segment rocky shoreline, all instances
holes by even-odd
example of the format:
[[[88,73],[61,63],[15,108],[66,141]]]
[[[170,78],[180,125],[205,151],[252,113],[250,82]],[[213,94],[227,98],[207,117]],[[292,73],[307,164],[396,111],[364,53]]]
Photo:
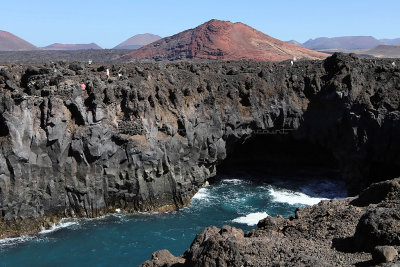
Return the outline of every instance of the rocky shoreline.
[[[178,209],[188,204],[190,199],[207,180],[216,174],[217,167],[238,146],[250,138],[265,139],[279,137],[283,146],[304,141],[308,146],[299,146],[301,153],[293,154],[292,162],[323,164],[325,158],[334,159],[334,164],[347,184],[352,196],[371,183],[399,176],[397,155],[400,151],[399,133],[400,68],[391,65],[392,60],[367,60],[341,54],[336,54],[324,61],[300,61],[291,66],[290,62],[269,63],[247,62],[220,62],[200,63],[188,62],[166,63],[137,63],[114,65],[86,65],[82,63],[2,64],[0,70],[0,238],[36,232],[63,217],[96,217],[119,208],[130,212],[155,210]],[[274,160],[287,158],[287,154],[274,150],[272,155],[265,147],[265,157],[253,158],[254,164],[275,164]],[[82,80],[86,85],[86,92],[82,92],[79,85]],[[112,77],[108,79],[105,73],[108,67]],[[326,154],[318,154],[319,148],[323,148]],[[306,158],[301,154],[316,154]],[[256,144],[253,151],[261,152]]]
[[[398,253],[400,246],[400,178],[372,184],[357,197],[328,201],[323,201],[316,205],[298,209],[294,218],[268,217],[258,222],[258,228],[245,233],[241,230],[230,226],[224,226],[220,229],[213,226],[206,228],[196,236],[190,248],[181,257],[175,257],[166,250],[154,252],[151,260],[144,262],[143,267],[168,266],[370,266],[374,265],[385,266],[398,266],[400,259]]]

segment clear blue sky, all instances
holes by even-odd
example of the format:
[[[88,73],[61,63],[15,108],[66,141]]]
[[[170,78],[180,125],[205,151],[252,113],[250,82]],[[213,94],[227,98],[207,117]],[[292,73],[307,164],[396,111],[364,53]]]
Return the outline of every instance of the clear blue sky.
[[[235,22],[242,22],[271,36],[286,41],[292,39],[303,42],[309,39],[324,36],[330,37],[352,35],[369,35],[379,38],[400,38],[400,0],[337,0],[333,1],[321,0],[246,0],[197,0],[193,1],[163,0],[108,0],[15,0],[11,1],[1,0],[0,30],[8,31],[28,41],[37,46],[45,46],[56,42],[63,43],[87,43],[94,42],[105,48],[111,48],[132,36],[141,33],[151,33],[166,37],[199,25],[213,18]]]

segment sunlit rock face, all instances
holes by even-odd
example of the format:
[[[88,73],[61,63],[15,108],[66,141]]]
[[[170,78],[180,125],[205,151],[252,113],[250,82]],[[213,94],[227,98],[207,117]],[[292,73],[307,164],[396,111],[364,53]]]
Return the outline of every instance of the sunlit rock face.
[[[243,62],[132,64],[106,66],[65,63],[26,65],[0,65],[0,211],[1,220],[0,233],[2,237],[39,230],[44,221],[67,216],[83,216],[94,217],[118,208],[130,211],[145,210],[170,210],[184,206],[203,183],[215,174],[220,163],[246,139],[254,137],[261,142],[250,147],[271,164],[275,162],[269,151],[273,151],[278,159],[309,163],[316,160],[322,164],[333,160],[352,195],[372,182],[399,176],[399,120],[400,78],[399,69],[386,60],[362,60],[355,57],[336,54],[324,61],[281,62],[277,63]],[[269,147],[262,135],[276,135],[284,151],[289,151],[287,146],[297,145],[294,153],[286,156],[276,147]],[[308,155],[317,148],[317,156],[302,158],[302,150]],[[86,90],[81,91],[80,81],[85,82]],[[110,80],[106,75],[107,67],[110,71]],[[326,152],[318,154],[320,149]]]

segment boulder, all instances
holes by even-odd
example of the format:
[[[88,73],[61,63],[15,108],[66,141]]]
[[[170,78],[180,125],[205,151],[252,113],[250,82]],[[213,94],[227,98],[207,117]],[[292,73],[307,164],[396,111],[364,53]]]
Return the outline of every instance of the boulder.
[[[354,235],[354,240],[359,249],[370,251],[376,246],[395,245],[400,245],[400,210],[398,206],[395,208],[379,208],[368,210],[361,218],[356,228],[356,231]]]
[[[372,256],[375,263],[386,263],[391,262],[398,256],[398,252],[397,251],[394,247],[390,246],[379,246],[375,247],[372,253]]]

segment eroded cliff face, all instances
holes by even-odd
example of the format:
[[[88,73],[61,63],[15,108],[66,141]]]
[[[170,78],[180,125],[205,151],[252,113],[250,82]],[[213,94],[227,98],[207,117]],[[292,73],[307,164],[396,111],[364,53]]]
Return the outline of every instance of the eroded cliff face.
[[[61,217],[70,216],[94,217],[119,208],[129,211],[175,209],[188,204],[191,197],[205,181],[216,173],[217,165],[225,159],[232,147],[255,134],[272,133],[279,136],[284,128],[293,139],[305,141],[325,148],[336,160],[352,194],[371,182],[399,176],[400,128],[399,119],[400,69],[387,60],[361,60],[355,57],[338,54],[322,61],[287,62],[275,63],[233,62],[154,64],[128,64],[115,66],[88,66],[71,63],[42,64],[33,66],[23,65],[0,65],[0,238],[36,231]],[[83,93],[78,85],[80,81],[85,81],[88,91]],[[113,76],[108,80],[104,72],[109,67]],[[117,79],[118,69],[124,75]],[[259,147],[267,153],[269,147]]]

